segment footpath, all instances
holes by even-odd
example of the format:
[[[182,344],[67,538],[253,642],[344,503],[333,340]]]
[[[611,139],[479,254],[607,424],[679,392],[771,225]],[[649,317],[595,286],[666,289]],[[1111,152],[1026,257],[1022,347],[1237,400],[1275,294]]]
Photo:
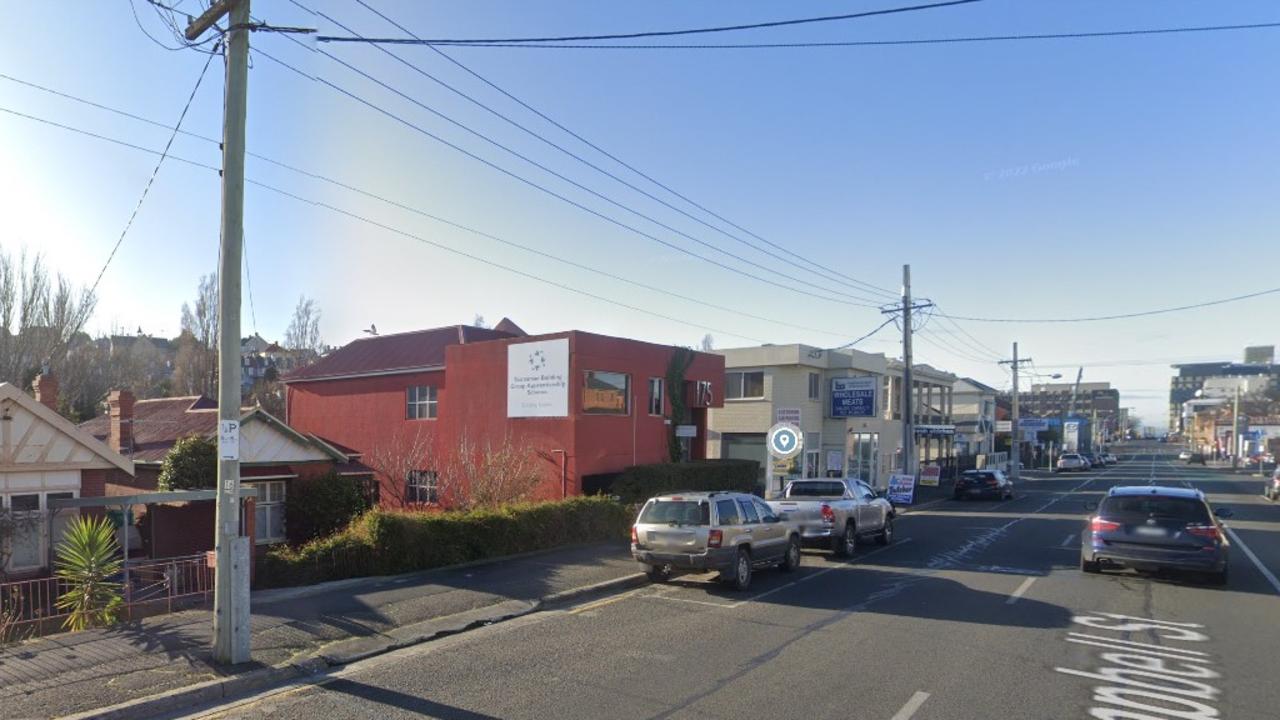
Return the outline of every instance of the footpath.
[[[392,577],[356,578],[312,586],[255,592],[252,598],[252,662],[230,668],[217,667],[211,660],[212,611],[202,608],[147,618],[109,628],[49,636],[0,649],[0,715],[9,720],[71,716],[82,718],[145,718],[195,704],[246,693],[420,642],[533,612],[547,604],[639,583],[644,580],[623,543],[574,547],[481,563]]]

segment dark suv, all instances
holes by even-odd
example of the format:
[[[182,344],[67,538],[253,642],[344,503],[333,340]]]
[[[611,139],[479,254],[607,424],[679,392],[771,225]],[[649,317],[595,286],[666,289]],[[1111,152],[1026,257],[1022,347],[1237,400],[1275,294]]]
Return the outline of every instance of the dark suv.
[[[1096,573],[1107,567],[1127,567],[1143,571],[1184,570],[1209,573],[1216,584],[1226,584],[1230,543],[1218,518],[1230,517],[1232,513],[1227,507],[1212,511],[1202,492],[1197,489],[1149,486],[1113,487],[1095,510],[1082,534],[1081,569],[1086,573]]]

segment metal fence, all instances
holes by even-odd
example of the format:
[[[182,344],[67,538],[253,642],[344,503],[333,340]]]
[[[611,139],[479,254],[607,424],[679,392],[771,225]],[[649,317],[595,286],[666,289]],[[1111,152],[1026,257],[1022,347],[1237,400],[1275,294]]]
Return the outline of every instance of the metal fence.
[[[125,620],[165,613],[206,602],[212,597],[215,576],[204,554],[155,560],[129,561],[111,581],[119,583],[124,604],[120,618]],[[0,643],[58,632],[69,613],[57,608],[57,601],[70,587],[68,581],[55,577],[0,583],[0,624],[8,637],[0,636]]]

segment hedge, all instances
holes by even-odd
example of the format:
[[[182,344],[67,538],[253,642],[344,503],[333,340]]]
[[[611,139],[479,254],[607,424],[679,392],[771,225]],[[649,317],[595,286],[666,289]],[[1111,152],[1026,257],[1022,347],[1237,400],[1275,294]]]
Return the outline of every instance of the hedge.
[[[286,498],[285,509],[287,534],[290,542],[296,544],[332,534],[347,526],[351,521],[369,508],[369,503],[357,479],[331,473],[311,479],[295,481]]]
[[[371,509],[341,531],[296,547],[271,548],[257,563],[256,586],[261,588],[308,584],[344,578],[404,573],[574,544],[625,540],[633,518],[627,508],[611,499],[581,497],[551,502],[514,504],[498,509],[435,512]]]
[[[611,492],[627,504],[639,503],[657,494],[674,491],[709,491],[718,490],[748,492],[754,492],[758,486],[759,463],[751,460],[727,459],[718,459],[676,463],[662,463],[632,466],[624,470],[613,484]]]

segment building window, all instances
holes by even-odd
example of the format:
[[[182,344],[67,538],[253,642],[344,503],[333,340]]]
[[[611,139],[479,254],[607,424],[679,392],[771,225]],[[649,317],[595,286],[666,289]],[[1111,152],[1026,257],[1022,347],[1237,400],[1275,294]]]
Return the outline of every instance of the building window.
[[[697,381],[696,386],[696,404],[700,406],[707,406],[711,405],[713,400],[712,383],[709,381]]]
[[[648,407],[648,411],[650,415],[657,416],[663,415],[664,402],[663,399],[664,379],[660,378],[650,378],[648,385],[649,390]]]
[[[433,386],[414,386],[408,388],[406,392],[407,403],[406,408],[406,419],[435,419],[437,415],[437,389]]]
[[[438,475],[435,471],[425,470],[415,470],[408,473],[406,484],[405,502],[409,504],[435,504],[439,502],[438,489]]]
[[[12,513],[14,526],[9,541],[9,567],[13,570],[18,570],[38,568],[44,565],[41,550],[41,540],[43,525],[40,514],[40,494],[17,494],[8,497],[8,506]]]
[[[816,478],[820,477],[820,451],[816,450],[805,450],[805,472],[807,478]]]
[[[764,371],[753,371],[751,372],[732,372],[726,373],[726,388],[725,395],[726,399],[764,399]]]
[[[820,400],[820,377],[819,373],[810,372],[808,375],[808,396],[810,400],[815,401]]]
[[[251,482],[245,484],[257,489],[258,494],[255,503],[255,544],[268,544],[284,542],[286,538],[285,529],[285,511],[286,481],[271,481],[269,482]]]
[[[594,414],[627,415],[629,411],[629,374],[607,371],[586,371],[584,376],[585,380],[582,401],[582,409],[584,413]]]

